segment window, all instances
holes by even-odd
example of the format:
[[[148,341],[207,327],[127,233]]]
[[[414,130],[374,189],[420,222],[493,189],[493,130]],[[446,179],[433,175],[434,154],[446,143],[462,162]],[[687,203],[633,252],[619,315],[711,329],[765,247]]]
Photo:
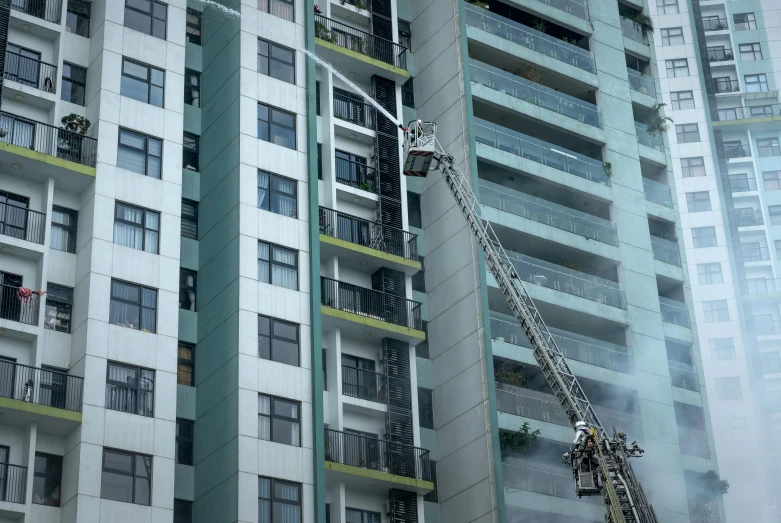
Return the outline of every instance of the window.
[[[46,293],[46,304],[44,328],[66,333],[70,333],[73,301],[73,289],[48,282]]]
[[[179,341],[178,346],[178,356],[177,379],[177,384],[188,386],[194,386],[194,356],[195,346],[191,344]]]
[[[189,420],[178,418],[176,422],[176,432],[175,451],[176,463],[184,465],[193,465],[193,451],[194,429],[194,422]]]
[[[200,108],[200,73],[197,72],[190,69],[185,69],[185,76],[184,80],[185,82],[184,103],[192,106],[196,108]]]
[[[774,191],[781,190],[781,171],[768,171],[762,173],[764,187],[765,191]]]
[[[154,254],[158,254],[160,217],[159,213],[117,202],[115,209],[114,238],[114,243],[120,245]]]
[[[294,5],[293,0],[258,0],[258,10],[281,18],[285,20],[292,21],[294,20]]]
[[[704,161],[702,157],[693,157],[689,158],[681,158],[682,177],[692,177],[705,176],[706,173],[704,165]]]
[[[258,477],[258,501],[259,523],[302,523],[302,501],[301,484],[286,482],[270,478]]]
[[[698,125],[695,123],[691,124],[684,124],[676,125],[677,143],[686,143],[699,142],[700,140]]]
[[[673,45],[679,45],[684,43],[684,39],[682,30],[681,26],[677,28],[673,28],[661,29],[662,45],[668,46]]]
[[[85,37],[89,37],[90,22],[91,8],[92,2],[85,0],[68,0],[67,6],[66,23],[66,31]]]
[[[198,203],[187,199],[182,199],[181,220],[181,237],[196,240],[198,239]]]
[[[769,88],[767,80],[766,74],[755,74],[751,75],[745,75],[746,92],[765,92],[769,91]]]
[[[760,352],[760,356],[761,366],[763,374],[770,374],[781,373],[781,357],[778,351],[774,351],[772,352]]]
[[[295,51],[289,48],[283,47],[263,39],[258,39],[258,72],[262,74],[288,83],[295,84]]]
[[[156,290],[112,279],[110,307],[110,323],[121,326],[153,333],[156,331],[156,316],[157,294]]]
[[[719,400],[738,400],[742,398],[741,386],[739,377],[726,377],[724,378],[715,378],[716,391],[716,395]]]
[[[103,456],[101,487],[101,498],[150,506],[151,496],[152,456],[108,449],[104,449]]]
[[[194,9],[188,8],[186,14],[186,37],[188,42],[197,45],[201,45],[201,32],[202,14]]]
[[[297,185],[296,181],[263,171],[258,171],[258,208],[278,214],[295,218],[297,217],[296,203],[297,201]]]
[[[733,15],[734,22],[736,31],[752,30],[757,29],[755,16],[754,13],[743,13]]]
[[[53,249],[75,254],[76,246],[77,222],[78,215],[77,211],[75,211],[54,205],[52,209],[52,219],[50,245]]]
[[[318,179],[321,180],[323,179],[322,174],[322,144],[318,142],[317,147],[317,163],[318,175]]]
[[[410,23],[402,19],[398,19],[398,43],[402,46],[411,51],[411,27]]]
[[[287,249],[263,242],[258,242],[258,277],[259,281],[273,285],[284,287],[293,290],[298,290],[297,251]]]
[[[415,108],[414,97],[414,80],[411,76],[402,86],[401,90],[402,102],[403,105],[410,108]]]
[[[173,523],[192,523],[193,519],[192,514],[192,503],[193,502],[179,499],[174,499],[174,512]]]
[[[410,227],[422,228],[422,217],[420,203],[420,196],[419,194],[407,191],[407,199],[408,219]]]
[[[691,229],[694,248],[705,248],[717,246],[717,243],[715,227],[712,226],[708,227],[699,227]]]
[[[165,74],[164,71],[147,65],[125,59],[123,59],[123,64],[120,94],[127,97],[159,107],[163,107],[164,79]]]
[[[691,109],[695,107],[695,105],[692,91],[683,91],[679,92],[671,92],[672,109],[676,110],[687,109]]]
[[[750,44],[740,44],[739,48],[740,52],[741,60],[746,61],[758,61],[763,59],[762,54],[761,47],[759,43],[752,43]]]
[[[757,146],[758,156],[762,157],[781,156],[781,147],[779,147],[779,142],[777,138],[771,138],[767,139],[757,139]]]
[[[775,116],[774,111],[774,105],[760,105],[762,106],[757,106],[745,107],[749,111],[750,117],[770,117]]]
[[[259,418],[259,439],[295,446],[300,446],[300,403],[265,395],[259,394],[259,404],[258,408]]]
[[[421,270],[416,273],[412,276],[412,290],[419,292],[425,292],[425,270],[423,266],[424,262],[424,257],[419,255],[418,259],[421,264]]]
[[[87,69],[67,62],[63,62],[62,90],[61,99],[81,106],[85,106],[85,96]]]
[[[711,351],[711,357],[713,361],[725,361],[734,360],[735,358],[734,342],[732,338],[720,338],[709,340],[709,343]]]
[[[657,10],[658,14],[679,14],[679,9],[678,0],[657,0]]]
[[[422,428],[434,429],[433,412],[433,401],[432,390],[420,387],[418,388],[419,425]]]
[[[197,272],[185,269],[180,269],[179,298],[179,308],[181,309],[195,312],[196,308],[196,298],[197,276]]]
[[[125,12],[124,23],[125,27],[165,40],[166,38],[166,27],[167,5],[160,2],[148,0],[126,0],[125,5]]]
[[[299,341],[299,325],[264,316],[258,316],[258,356],[261,358],[299,367],[299,354],[300,350]]]
[[[687,59],[678,59],[674,60],[666,60],[666,64],[667,74],[668,77],[682,77],[689,76],[689,72],[688,63]]]
[[[696,212],[711,211],[711,206],[708,191],[696,192],[686,193],[687,206],[688,212]]]
[[[768,207],[770,223],[772,225],[781,225],[781,205],[773,205]]]
[[[161,179],[162,151],[162,141],[158,139],[138,133],[124,129],[119,129],[119,144],[117,154],[117,167],[128,170],[157,179]]]
[[[197,172],[199,171],[199,136],[185,132],[183,135],[183,161],[182,166],[186,169]]]
[[[699,285],[718,284],[723,283],[723,277],[720,263],[712,263],[698,264],[697,266],[699,281]]]
[[[345,523],[381,523],[381,514],[379,513],[350,508],[345,508]]]
[[[715,93],[736,92],[740,89],[737,80],[733,80],[728,77],[714,77],[713,80]]]
[[[732,418],[728,419],[728,429],[730,440],[736,443],[746,441],[748,437],[748,426],[745,418],[740,417],[736,418]],[[746,466],[742,462],[741,467]]]
[[[291,149],[296,149],[296,140],[295,115],[269,106],[264,104],[258,104],[258,137],[262,140]]]
[[[705,322],[718,322],[729,321],[729,312],[727,302],[726,300],[716,300],[714,301],[704,301],[703,306]]]
[[[55,507],[60,507],[60,493],[62,478],[62,469],[63,457],[59,456],[37,452],[36,451],[34,465],[34,475],[32,503],[37,504]]]
[[[107,368],[106,393],[106,409],[149,417],[153,417],[154,407],[154,370],[131,366],[113,362],[109,362]]]

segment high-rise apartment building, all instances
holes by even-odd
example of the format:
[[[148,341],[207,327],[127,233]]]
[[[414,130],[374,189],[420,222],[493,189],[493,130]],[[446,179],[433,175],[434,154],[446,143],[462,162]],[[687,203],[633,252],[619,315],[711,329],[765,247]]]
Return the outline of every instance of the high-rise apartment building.
[[[781,333],[777,271],[781,234],[774,225],[781,224],[781,177],[781,121],[778,100],[779,51],[772,34],[781,27],[781,11],[776,1],[704,1],[680,2],[661,0],[651,10],[656,28],[654,41],[660,70],[662,92],[668,113],[674,120],[668,132],[683,229],[683,239],[688,255],[696,318],[701,326],[699,337],[721,474],[731,485],[725,504],[728,521],[744,519],[752,521],[777,521],[781,514],[776,501],[779,483],[772,465],[781,432],[779,405],[781,363],[778,340]]]
[[[0,56],[4,56],[0,145],[0,522],[392,523],[497,521],[551,523],[604,521],[601,499],[577,499],[568,466],[560,461],[573,435],[444,183],[436,172],[422,180],[402,177],[403,143],[395,121],[436,120],[439,140],[470,177],[493,225],[605,425],[625,431],[648,451],[636,468],[661,520],[686,522],[699,475],[716,468],[685,257],[676,243],[681,235],[668,143],[653,125],[661,88],[641,2],[634,0],[514,0],[466,3],[461,0],[219,0],[7,0],[0,8]],[[529,449],[514,443],[512,434],[524,424],[541,435]],[[313,53],[329,67],[314,64],[301,50]]]

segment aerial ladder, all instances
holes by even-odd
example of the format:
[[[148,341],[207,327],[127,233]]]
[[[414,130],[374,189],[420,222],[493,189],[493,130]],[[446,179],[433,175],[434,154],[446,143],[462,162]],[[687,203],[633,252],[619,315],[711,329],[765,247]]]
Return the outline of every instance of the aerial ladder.
[[[605,523],[659,523],[629,462],[629,458],[642,456],[643,452],[635,443],[627,446],[626,435],[613,429],[613,435],[607,433],[547,327],[482,209],[466,177],[457,167],[453,155],[446,152],[436,139],[436,123],[415,121],[407,127],[399,126],[404,133],[405,157],[404,175],[424,177],[431,171],[440,171],[485,256],[487,266],[505,297],[512,312],[522,327],[531,344],[534,357],[572,425],[579,431],[570,457],[575,481],[576,493],[580,496],[602,496],[607,510]]]

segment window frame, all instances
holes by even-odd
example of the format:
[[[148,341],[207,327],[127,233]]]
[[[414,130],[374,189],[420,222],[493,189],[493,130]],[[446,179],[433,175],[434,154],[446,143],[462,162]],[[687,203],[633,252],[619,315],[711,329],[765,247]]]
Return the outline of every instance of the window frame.
[[[762,351],[759,353],[760,359],[760,367],[763,375],[766,374],[776,374],[781,373],[781,354],[777,351]],[[766,370],[766,367],[772,367]]]
[[[138,8],[129,4],[128,0],[125,0],[125,20],[123,26],[128,28],[153,37],[164,40],[167,40],[168,4],[161,2],[158,0],[149,0],[150,10],[149,12],[145,12]],[[149,33],[136,27],[126,25],[128,17],[127,16],[127,9],[143,16],[149,17]],[[155,35],[155,21],[162,21],[163,25],[163,36]],[[160,5],[164,7],[164,17],[161,19],[156,12],[156,5]]]
[[[44,329],[71,334],[73,306],[73,288],[48,282],[47,284],[46,303],[46,307],[44,325]],[[63,329],[56,327],[59,322],[54,323],[55,327],[49,327],[48,317],[49,317],[49,307],[55,308],[55,318],[59,320],[61,307],[67,315],[66,327]],[[62,289],[70,292],[70,299],[66,298],[61,295],[58,296],[51,292],[57,289]]]
[[[303,520],[303,484],[279,479],[266,476],[258,476],[258,510],[259,520],[264,521],[270,521],[276,523],[273,518],[275,502],[285,505],[299,506],[299,523]],[[278,499],[275,494],[277,483],[288,486],[295,486],[298,490],[298,503],[283,499]],[[261,480],[268,481],[269,490],[269,498],[261,497],[261,488],[260,484]],[[260,520],[260,512],[262,505],[261,501],[268,502],[268,517]]]
[[[188,7],[186,11],[186,41],[195,45],[201,46],[202,26],[202,13],[194,9]],[[190,22],[190,16],[194,16],[197,20],[197,26]],[[191,28],[193,31],[197,30],[197,34],[191,32]]]
[[[182,268],[180,266],[179,291],[179,309],[183,310],[187,310],[192,312],[196,312],[197,288],[197,284],[198,272],[193,270]],[[189,308],[182,305],[185,302],[190,300],[189,296],[186,296],[187,292],[193,292],[193,298]],[[193,279],[193,284],[189,285],[186,278],[191,276]],[[186,300],[183,300],[183,292],[185,293]]]
[[[721,264],[720,262],[714,262],[710,263],[705,263],[697,264],[698,279],[699,285],[707,285],[720,284],[724,283],[723,278],[723,274]]]
[[[418,403],[419,419],[418,419],[420,428],[434,429],[433,402],[433,391],[430,389],[418,386]]]
[[[704,212],[711,211],[712,208],[709,191],[695,191],[686,193],[687,212],[691,213],[698,212]],[[707,209],[701,209],[697,207],[705,202],[705,198],[701,197],[704,193],[707,197]]]
[[[258,393],[258,417],[260,425],[260,416],[269,419],[269,439],[263,438],[260,432],[258,434],[258,439],[262,440],[290,446],[298,447],[302,447],[302,437],[301,402],[268,394]],[[274,420],[277,419],[290,423],[294,423],[298,425],[298,444],[296,445],[279,441],[275,441],[274,436]],[[275,411],[275,401],[291,403],[297,405],[298,418],[293,418],[281,415],[277,415]],[[269,414],[264,414],[260,412],[260,397],[265,397],[270,399],[269,406]]]
[[[183,147],[182,168],[195,172],[199,172],[199,144],[200,136],[187,132],[183,132]],[[194,155],[194,166],[186,165],[186,159],[192,159]],[[194,147],[188,145],[188,141],[192,144],[194,144]]]
[[[757,148],[757,153],[759,157],[770,157],[781,156],[781,146],[777,137],[773,137],[771,138],[757,138],[756,142]],[[767,154],[768,151],[771,154]]]
[[[748,93],[765,92],[769,92],[769,85],[766,73],[759,73],[757,74],[750,74],[744,75],[744,81],[747,94]],[[751,86],[758,86],[758,89],[755,89]]]
[[[768,208],[768,212],[770,225],[781,225],[781,205],[769,205]]]
[[[258,11],[270,14],[284,20],[294,22],[296,17],[295,4],[293,0],[258,0]],[[279,15],[280,10],[278,8],[276,13],[273,13],[272,4],[276,3],[288,5],[291,13],[290,19]]]
[[[781,171],[762,171],[763,190],[769,192],[774,191],[781,190]]]
[[[60,249],[52,243],[50,241],[50,248],[64,252],[75,254],[76,250],[78,219],[78,211],[55,205],[52,206],[52,214],[51,227],[62,230],[68,237],[66,249]],[[71,226],[63,223],[54,221],[55,212],[70,217]]]
[[[345,507],[345,521],[348,521],[347,513],[352,513],[360,518],[360,523],[382,523],[382,518],[381,513],[350,507]]]
[[[274,43],[273,41],[262,38],[258,38],[257,61],[257,69],[259,74],[270,77],[289,84],[296,85],[296,50]],[[281,66],[289,68],[292,73],[292,78],[291,80],[277,76],[272,73],[272,61],[282,65]],[[274,57],[273,50],[274,48],[291,53],[292,58],[291,62],[287,62],[277,57]],[[261,43],[266,43],[268,55],[261,54]],[[262,65],[263,61],[265,61],[265,73]]]
[[[754,43],[749,43],[739,44],[739,50],[741,61],[759,61],[763,60],[763,55],[761,45],[758,41]],[[743,49],[747,47],[750,49]],[[749,59],[746,58],[750,55]],[[759,57],[757,59],[757,53]]]
[[[742,392],[742,384],[739,376],[727,376],[725,377],[715,377],[714,382],[717,399],[721,401],[735,401],[743,399]],[[730,384],[728,388],[723,387],[728,384]],[[733,388],[737,383],[737,389]]]
[[[109,319],[109,324],[120,326],[154,334],[156,334],[159,293],[158,289],[156,289],[138,284],[114,278],[112,278],[110,292],[110,309],[112,303],[117,302],[127,305],[138,306],[139,314],[139,328],[131,327],[124,325],[115,324]],[[114,282],[129,286],[135,287],[139,289],[139,301],[135,303],[129,300],[114,297],[113,288]],[[146,310],[154,310],[155,324],[153,329],[146,329],[142,326],[143,320],[143,311]],[[155,291],[155,308],[145,307],[143,304],[143,290]]]
[[[680,158],[682,174],[684,178],[706,176],[707,174],[704,163],[704,157],[687,157],[685,158]],[[702,174],[694,174],[696,168],[698,173],[701,167]],[[699,161],[699,165],[692,165],[697,162],[695,161]]]
[[[83,0],[69,0],[67,4],[65,22],[66,31],[76,35],[88,38],[90,37],[91,11],[91,3]],[[86,20],[86,29],[86,35],[79,31],[79,20],[83,21]],[[69,15],[74,15],[76,24],[74,28],[69,25],[70,19]]]
[[[194,386],[195,354],[196,345],[179,340],[177,347],[177,384],[191,387]],[[182,358],[182,349],[189,350],[190,356],[189,358]],[[189,370],[189,380],[182,379],[183,373],[184,370]]]
[[[699,125],[696,123],[688,123],[684,124],[678,124],[675,126],[676,134],[676,141],[678,144],[685,143],[695,143],[701,141],[699,130]],[[695,139],[689,139],[691,138],[697,138]]]
[[[697,249],[700,248],[710,248],[718,246],[717,237],[715,226],[704,226],[700,227],[691,227],[692,234],[692,238],[693,248]],[[713,234],[706,237],[705,235],[701,236],[696,236],[694,231],[705,230],[712,231]],[[698,243],[704,240],[709,240],[712,238],[713,242],[712,245],[701,245]]]
[[[684,37],[682,27],[671,27],[669,28],[664,28],[660,29],[662,45],[664,46],[681,45],[685,44]],[[680,41],[676,40],[680,37]],[[675,39],[675,42],[672,40]],[[677,31],[677,33],[673,32]]]
[[[300,286],[299,259],[299,251],[280,246],[269,242],[258,241],[258,247],[262,244],[269,245],[269,258],[266,260],[261,259],[258,251],[258,280],[264,283],[271,285],[279,286],[283,288],[290,288],[275,284],[273,281],[273,265],[277,265],[289,269],[295,269],[296,277],[296,286],[293,290],[298,291]],[[277,249],[295,254],[295,265],[290,265],[285,263],[274,261],[274,256],[273,254],[275,249]],[[260,277],[260,263],[268,263],[268,281],[263,281]]]
[[[154,467],[154,463],[153,456],[144,454],[117,449],[104,447],[102,456],[101,477],[101,499],[105,499],[144,506],[151,506],[152,494],[152,483]],[[124,476],[132,478],[132,483],[133,487],[131,495],[131,501],[119,500],[112,498],[104,497],[103,488],[105,473]],[[136,470],[138,456],[144,459],[149,458],[150,468],[148,472],[148,478],[141,478],[148,480],[149,489],[149,503],[138,503],[136,499],[137,481],[139,477]],[[106,469],[106,453],[112,453],[131,457],[131,472],[127,472],[119,469]]]
[[[678,110],[695,109],[695,100],[693,95],[693,91],[689,90],[690,91],[679,91],[671,92],[671,108],[674,110]],[[688,99],[687,97],[682,98],[681,95],[688,95]]]
[[[141,100],[128,95],[124,90],[121,82],[120,91],[120,95],[137,101],[151,105],[155,107],[165,108],[165,77],[166,71],[142,62],[128,58],[123,56],[122,60],[121,77],[126,78],[146,84],[147,88],[146,100]],[[147,69],[147,75],[145,79],[125,72],[125,62]],[[160,97],[161,105],[151,103],[153,88],[160,88],[162,92]],[[152,70],[162,73],[163,82],[162,85],[154,84],[152,78]]]
[[[64,60],[63,65],[61,100],[78,105],[82,107],[86,105],[86,90],[87,68],[65,61]],[[80,86],[82,88],[80,101],[74,100],[72,87],[70,90],[71,96],[69,100],[64,98],[66,90],[65,87],[66,82],[72,85]],[[84,80],[82,81],[74,79],[72,75],[74,69],[82,71]]]
[[[301,344],[300,325],[295,323],[283,320],[273,317],[260,314],[258,316],[258,358],[296,367],[300,367],[301,361]],[[274,341],[277,340],[288,343],[295,343],[296,347],[296,363],[292,364],[274,358]],[[275,334],[275,322],[288,327],[294,327],[296,332],[296,338],[294,339]],[[268,338],[269,353],[268,358],[261,354],[260,345],[261,338]],[[269,324],[269,334],[261,334],[260,323],[261,319],[268,320]]]
[[[194,466],[194,422],[195,421],[183,418],[176,418],[176,424],[175,447],[175,464]],[[183,426],[189,426],[190,432],[188,437],[181,434],[180,429]],[[184,442],[184,450],[183,446],[179,444]],[[182,459],[182,454],[184,454],[184,459]]]
[[[668,78],[677,78],[690,76],[689,66],[687,58],[682,58],[680,59],[671,59],[665,60],[665,64]],[[681,74],[681,73],[685,71],[685,74]]]
[[[63,461],[63,456],[35,451],[34,469],[33,492],[31,498],[33,504],[54,507],[60,507],[62,495],[62,483]],[[43,493],[47,492],[46,486],[48,482],[55,482],[57,486],[57,498],[55,499],[44,495],[40,498],[42,502],[36,502],[36,478],[43,478]],[[48,472],[48,465],[41,473],[38,469],[38,458],[41,457],[47,460],[52,459],[56,461],[59,465],[59,476]],[[53,500],[54,502],[47,503],[46,500]]]
[[[407,200],[408,222],[409,227],[422,228],[422,212],[420,203],[420,194],[411,191],[407,191]]]
[[[181,226],[180,229],[181,237],[193,240],[198,240],[198,236],[199,202],[185,198],[182,198],[182,202],[180,222]],[[188,227],[184,228],[186,224]]]
[[[733,14],[733,23],[736,31],[755,30],[757,29],[755,13],[751,12],[745,13],[737,13]],[[739,21],[735,18],[739,16],[746,16],[745,21]],[[746,27],[740,27],[744,25]]]
[[[159,255],[160,234],[161,224],[160,222],[161,216],[160,212],[129,204],[116,199],[115,203],[114,224],[118,222],[124,225],[136,228],[141,230],[142,245],[140,249],[117,242],[115,233],[113,243],[121,246],[155,255]],[[139,224],[119,217],[118,212],[119,206],[123,206],[134,210],[143,212],[142,224]],[[157,241],[153,251],[147,249],[147,231],[151,231],[157,233]],[[158,230],[147,228],[147,219],[149,213],[156,214],[158,222]]]
[[[268,143],[293,150],[297,149],[297,127],[296,114],[275,107],[264,103],[258,102],[258,111],[257,121],[258,125],[258,139]],[[275,126],[292,133],[293,141],[292,147],[276,143],[272,139],[272,128]],[[277,113],[283,114],[292,118],[293,124],[292,128],[274,121],[274,115]],[[268,120],[263,120],[260,113],[261,107],[265,107],[268,112]],[[260,128],[265,124],[266,138],[264,139]]]
[[[397,30],[398,44],[408,50],[411,50],[411,23],[398,17],[397,22]]]
[[[184,103],[196,108],[200,108],[201,73],[186,67],[184,77]],[[195,83],[192,82],[193,79],[197,79]],[[197,96],[193,94],[197,92]]]
[[[298,218],[297,213],[298,197],[298,183],[295,179],[284,177],[268,171],[258,169],[257,173],[258,209],[262,210],[283,216],[287,216],[291,218]],[[285,198],[292,198],[294,203],[290,217],[289,216],[271,208],[274,200],[274,195]],[[292,183],[294,193],[292,195],[279,191],[274,188],[274,180],[280,180],[284,182]],[[262,174],[268,176],[268,188],[264,189],[260,187],[260,178]],[[267,205],[262,205],[261,200],[261,192],[265,192],[268,197],[264,199]]]
[[[106,389],[110,386],[116,386],[135,391],[136,399],[136,409],[133,411],[116,409],[109,407],[109,402],[107,398],[105,409],[143,417],[154,418],[155,410],[155,396],[156,370],[114,360],[108,360],[106,370]],[[126,383],[110,379],[110,371],[112,366],[127,369],[131,369],[135,371],[137,377],[135,386],[131,386]],[[141,406],[139,400],[142,396],[147,394],[151,394],[151,401],[147,402],[150,407],[148,414],[139,412]],[[143,372],[152,372],[152,389],[147,389],[141,387]]]
[[[162,179],[162,170],[163,140],[158,138],[125,128],[120,127],[118,133],[118,149],[124,149],[136,153],[142,153],[144,156],[144,173],[129,169],[119,164],[119,155],[117,158],[117,167],[126,170],[155,179]],[[142,149],[121,143],[123,134],[124,133],[144,138],[144,148]],[[150,158],[154,158],[159,159],[160,171],[156,176],[150,175]],[[160,143],[160,155],[158,156],[150,152],[150,140],[154,140]]]
[[[173,523],[192,523],[192,512],[193,502],[177,498],[175,498],[174,501],[174,510],[173,508],[174,516]],[[186,514],[182,514],[182,508],[186,506]]]
[[[734,342],[734,338],[729,337],[727,338],[717,338],[709,339],[709,347],[711,354],[711,360],[715,362],[728,361],[732,361],[736,359],[735,347]],[[716,358],[715,355],[718,351],[728,351],[728,358]],[[719,343],[725,340],[729,340],[729,346],[725,343]],[[718,345],[724,345],[722,346],[716,346]]]
[[[729,308],[727,300],[710,300],[708,301],[703,301],[704,323],[716,323],[730,321]],[[722,313],[726,313],[726,317],[722,318]],[[723,303],[724,308],[720,308]],[[718,308],[714,307],[719,304]]]
[[[414,77],[411,76],[401,87],[401,93],[402,105],[413,109],[415,108],[414,87]]]
[[[680,14],[680,9],[678,0],[657,0],[657,14]],[[674,9],[669,9],[670,7],[674,7]]]

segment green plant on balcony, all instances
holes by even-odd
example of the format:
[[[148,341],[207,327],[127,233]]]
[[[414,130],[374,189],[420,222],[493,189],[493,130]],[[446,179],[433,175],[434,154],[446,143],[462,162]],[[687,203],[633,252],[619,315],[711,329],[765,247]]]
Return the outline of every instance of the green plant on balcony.
[[[315,25],[315,34],[316,38],[332,43],[336,43],[338,38],[336,34],[331,31],[322,23],[316,22]]]
[[[536,19],[532,26],[534,29],[542,33],[546,33],[547,27],[547,23],[542,19],[537,18],[539,19]]]
[[[465,0],[469,3],[477,7],[479,7],[485,9],[489,9],[489,5],[484,2],[477,0]]]
[[[366,10],[368,7],[366,3],[362,0],[354,0],[352,4],[359,12],[362,11]]]
[[[90,120],[85,117],[72,113],[61,118],[61,124],[64,130],[78,133],[83,135],[87,133],[91,125]]]
[[[352,37],[349,42],[349,49],[360,54],[364,54],[364,39],[360,38]]]
[[[539,447],[541,433],[540,429],[532,430],[528,422],[524,422],[522,426],[516,431],[501,431],[499,436],[500,442],[500,448],[503,454],[528,454],[533,452]]]
[[[526,381],[524,376],[523,367],[521,364],[508,360],[495,361],[494,373],[494,377],[496,384],[496,388],[500,390],[505,390],[506,386],[519,387],[523,387]]]
[[[610,162],[603,162],[603,169],[608,178],[611,178],[613,173],[612,167],[612,163]]]
[[[663,116],[660,111],[668,104],[664,103],[657,103],[652,106],[650,111],[644,122],[649,133],[660,133],[666,131],[668,128],[670,123],[674,123],[672,117]]]
[[[694,495],[690,497],[689,505],[690,517],[692,523],[719,523],[720,517],[718,504],[719,498],[728,492],[730,486],[728,480],[722,480],[716,472],[711,470],[702,475],[695,485],[691,485]],[[688,490],[690,485],[686,485]]]
[[[520,76],[530,81],[538,84],[543,86],[547,85],[540,71],[534,67],[530,66],[525,68],[521,73]]]
[[[368,183],[364,182],[361,182],[358,186],[358,188],[362,190],[371,192],[372,188],[371,187]]]
[[[647,15],[643,10],[639,12],[635,12],[629,15],[623,15],[622,18],[627,19],[632,21],[636,30],[641,31],[643,38],[647,39],[647,34],[649,31],[653,32],[654,28],[653,21],[651,17]]]

